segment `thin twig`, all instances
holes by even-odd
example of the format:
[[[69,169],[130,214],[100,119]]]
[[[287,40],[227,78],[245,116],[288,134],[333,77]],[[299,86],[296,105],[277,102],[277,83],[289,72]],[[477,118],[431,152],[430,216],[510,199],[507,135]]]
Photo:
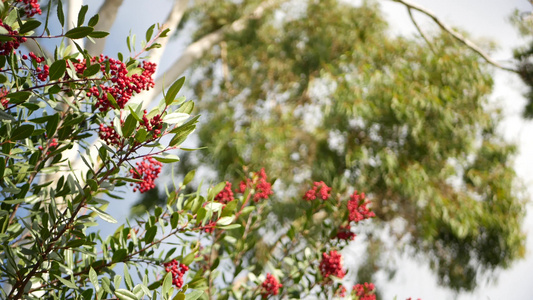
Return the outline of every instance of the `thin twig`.
[[[451,35],[457,40],[462,43],[482,57],[486,62],[500,69],[511,72],[515,73],[519,73],[519,71],[515,69],[504,66],[494,60],[484,51],[478,46],[453,29],[438,18],[435,14],[428,10],[418,5],[405,0],[391,0],[397,2],[404,5],[410,10],[412,9],[420,12],[431,18],[441,29],[447,32]]]

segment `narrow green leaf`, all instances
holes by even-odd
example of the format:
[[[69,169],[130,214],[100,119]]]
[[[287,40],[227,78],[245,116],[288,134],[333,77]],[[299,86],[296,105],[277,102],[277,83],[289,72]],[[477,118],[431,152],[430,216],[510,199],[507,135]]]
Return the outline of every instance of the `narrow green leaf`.
[[[97,274],[93,268],[91,267],[89,271],[89,278],[91,282],[94,285],[97,290],[101,287],[100,286],[98,282],[98,278]]]
[[[78,26],[79,26],[83,25],[88,8],[88,5],[83,5],[80,10],[78,14],[77,25]]]
[[[100,38],[104,38],[109,35],[109,33],[104,31],[94,31],[92,32],[88,35],[89,37],[98,39]]]
[[[38,28],[41,24],[42,23],[38,21],[33,19],[31,19],[27,21],[20,27],[18,34],[23,34],[31,31],[36,28]]]
[[[63,5],[61,1],[62,0],[59,0],[59,2],[57,6],[57,13],[58,19],[61,25],[61,27],[64,27],[65,16],[64,15],[63,9]]]
[[[125,289],[118,289],[115,291],[115,295],[121,300],[138,300],[137,296],[133,293]]]
[[[49,75],[50,81],[58,80],[59,79],[64,76],[66,69],[66,61],[62,59],[63,60],[58,60],[53,63],[50,67],[49,71]]]
[[[231,225],[220,226],[216,226],[220,229],[226,230],[230,230],[239,228],[243,227],[239,224],[229,224]]]
[[[192,290],[190,293],[186,294],[185,300],[196,300],[200,298],[204,293],[204,291],[198,290]]]
[[[180,216],[178,212],[174,212],[171,216],[170,221],[172,229],[178,228],[177,227],[179,221],[179,218]]]
[[[167,163],[178,162],[180,160],[178,156],[176,155],[167,155],[163,157],[154,156],[153,158],[158,161],[163,163]]]
[[[171,85],[167,92],[165,96],[165,102],[167,105],[167,106],[171,104],[174,100],[182,87],[185,81],[185,77],[181,77]]]
[[[152,36],[155,26],[155,24],[154,24],[150,26],[146,33],[145,39],[146,37],[146,42],[149,42]]]
[[[185,176],[182,184],[185,185],[189,184],[193,179],[195,175],[195,170],[192,170],[188,172]]]
[[[56,275],[56,278],[60,281],[66,286],[72,289],[77,290],[78,290],[78,287],[72,282],[61,277]]]
[[[190,116],[189,114],[183,113],[176,112],[165,115],[163,118],[163,122],[167,123],[168,124],[176,124],[176,126],[179,126],[183,124]]]
[[[28,137],[32,134],[34,130],[34,126],[29,124],[24,124],[14,129],[13,133],[11,137],[12,140],[20,140],[24,139]]]
[[[125,138],[129,138],[137,126],[137,122],[135,118],[131,113],[126,119],[122,128],[123,135]]]
[[[147,244],[151,243],[154,239],[157,233],[157,226],[153,226],[149,228],[145,234],[143,241]]]
[[[77,27],[70,30],[65,33],[65,35],[67,38],[74,39],[79,39],[83,38],[87,36],[94,31],[94,28],[85,26],[80,26],[82,27]]]
[[[163,282],[162,289],[162,294],[165,294],[172,289],[172,274],[173,273],[169,272],[165,275]]]
[[[182,264],[183,262],[183,264],[188,266],[189,265],[193,262],[196,255],[196,253],[194,252],[189,253],[187,256],[185,256],[181,262]]]
[[[111,93],[107,93],[107,98],[110,103],[113,107],[113,108],[118,109],[120,109],[117,102],[116,101],[114,97]]]
[[[116,221],[112,216],[98,208],[94,207],[90,207],[89,209],[90,209],[98,214],[98,216],[104,220],[105,221],[111,223],[117,223],[117,219]]]
[[[134,286],[133,287],[133,282],[128,269],[127,264],[124,264],[124,282],[126,283],[126,287],[130,290],[132,290]]]
[[[96,13],[93,17],[92,16],[88,22],[88,26],[93,27],[98,24],[99,19],[99,15],[97,14]]]
[[[230,217],[224,217],[220,218],[217,222],[217,225],[223,226],[231,224],[233,222],[234,218],[233,216],[228,216]]]
[[[1,110],[0,111],[0,120],[3,120],[16,121],[16,120],[12,115]]]
[[[50,138],[53,137],[57,129],[59,123],[60,117],[58,113],[55,114],[50,116],[49,115],[49,119],[45,127],[46,129],[47,136]]]

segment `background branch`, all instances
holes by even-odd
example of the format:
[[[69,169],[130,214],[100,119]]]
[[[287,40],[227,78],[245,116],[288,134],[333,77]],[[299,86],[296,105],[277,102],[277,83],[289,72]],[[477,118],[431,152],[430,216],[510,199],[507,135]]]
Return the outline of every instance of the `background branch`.
[[[468,47],[479,55],[488,63],[500,69],[511,72],[518,73],[520,72],[515,69],[506,67],[495,61],[490,56],[474,43],[469,40],[446,24],[438,18],[435,14],[428,10],[418,5],[408,1],[404,0],[391,0],[397,2],[405,6],[410,10],[415,10],[420,12],[429,17],[443,30],[447,32],[451,35],[457,40]],[[418,27],[415,21],[415,25],[418,29]]]

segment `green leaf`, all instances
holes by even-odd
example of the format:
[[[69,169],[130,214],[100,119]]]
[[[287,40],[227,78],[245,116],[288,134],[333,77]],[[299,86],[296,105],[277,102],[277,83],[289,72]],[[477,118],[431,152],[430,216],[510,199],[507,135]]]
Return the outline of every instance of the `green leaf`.
[[[201,297],[204,293],[204,291],[198,290],[192,290],[190,293],[186,294],[185,300],[195,300]]]
[[[234,220],[234,217],[232,216],[228,216],[230,217],[224,217],[220,218],[217,222],[217,225],[219,225],[223,226],[231,224]]]
[[[145,128],[140,128],[136,133],[134,138],[135,138],[136,141],[140,143],[144,142],[146,140],[147,132]]]
[[[98,64],[93,64],[89,66],[84,70],[83,75],[85,77],[90,77],[96,74],[100,71],[100,65]]]
[[[1,110],[0,111],[0,120],[4,120],[13,121],[13,122],[17,120],[12,116],[12,115]]]
[[[196,255],[196,253],[194,252],[189,253],[187,256],[185,256],[181,262],[182,264],[183,262],[183,264],[188,266],[189,265],[193,262]]]
[[[23,34],[32,31],[33,29],[38,28],[41,24],[42,23],[38,21],[33,19],[29,19],[31,20],[26,21],[20,28],[18,33],[22,35]]]
[[[24,124],[14,129],[13,133],[11,137],[12,140],[20,140],[24,139],[28,137],[32,134],[34,130],[34,126],[29,124]]]
[[[119,299],[124,300],[138,300],[137,296],[133,293],[132,292],[125,289],[117,289],[116,291],[115,289],[115,294]]]
[[[195,170],[191,170],[193,171],[189,171],[185,176],[182,184],[185,185],[189,184],[193,179],[195,175]]]
[[[66,37],[72,39],[79,39],[83,38],[87,36],[94,31],[94,28],[85,26],[81,26],[81,27],[74,28],[68,31],[65,34]]]
[[[124,280],[128,289],[133,289],[133,282],[126,263],[125,265],[124,263]]]
[[[10,99],[11,99],[10,103],[16,103],[14,104],[20,103],[27,100],[31,95],[31,92],[25,91],[21,91],[17,92],[11,93],[5,96]]]
[[[97,14],[96,13],[93,17],[92,16],[88,22],[88,26],[93,27],[98,24],[99,19],[99,15]]]
[[[50,81],[58,80],[59,79],[64,76],[66,69],[66,61],[64,60],[56,60],[50,67],[49,71],[49,75]]]
[[[243,226],[240,224],[229,224],[231,225],[220,226],[216,226],[220,229],[226,230],[230,230],[240,228]]]
[[[165,115],[163,118],[163,122],[167,123],[168,124],[176,124],[176,126],[179,126],[183,124],[190,116],[189,114],[183,113],[176,112]]]
[[[111,223],[117,223],[117,222],[112,216],[107,213],[96,207],[89,207],[89,209],[90,209],[98,214],[98,216],[104,220],[105,221]]]
[[[133,115],[130,114],[126,119],[122,128],[123,135],[125,138],[129,138],[137,126],[137,122]]]
[[[171,216],[170,221],[172,229],[173,229],[177,228],[178,222],[179,224],[179,220],[180,214],[178,212],[174,212]]]
[[[46,129],[47,135],[49,138],[53,137],[57,129],[59,123],[60,117],[58,113],[55,114],[50,116],[49,117],[48,121],[45,127]]]
[[[80,10],[78,14],[77,22],[77,26],[81,26],[84,23],[86,14],[88,9],[88,5],[83,5]]]
[[[167,106],[171,104],[173,102],[184,83],[185,79],[185,77],[181,77],[171,85],[167,92],[165,96],[165,102]]]
[[[168,144],[172,147],[182,144],[187,138],[194,130],[195,129],[193,126],[192,128],[176,134],[175,135]]]
[[[162,286],[162,294],[167,294],[172,288],[172,274],[173,273],[169,272],[165,275]]]
[[[157,226],[153,226],[149,228],[145,234],[144,238],[144,242],[147,244],[151,243],[154,239],[157,233]]]
[[[164,163],[169,163],[178,162],[180,160],[178,156],[176,155],[167,155],[163,157],[154,156],[153,158],[158,161]]]
[[[114,97],[111,93],[107,93],[107,98],[110,103],[113,107],[113,108],[118,109],[120,109],[117,102],[116,101]]]
[[[122,262],[127,256],[127,249],[118,249],[113,253],[112,260],[113,263]]]
[[[186,102],[176,111],[179,112],[190,114],[193,111],[194,107],[194,102],[191,100]]]
[[[100,38],[104,38],[109,35],[109,33],[104,31],[94,31],[92,32],[88,35],[89,37],[98,39]]]
[[[59,21],[61,25],[61,27],[64,27],[64,23],[65,19],[63,9],[63,5],[61,1],[62,0],[59,0],[59,2],[57,6],[57,16]]]
[[[60,276],[56,275],[56,278],[60,281],[66,286],[72,289],[77,290],[78,290],[78,287],[72,282],[63,278]]]
[[[131,114],[137,121],[141,122],[142,120],[133,109],[131,106],[128,106],[128,110],[129,109]]]
[[[90,266],[89,274],[89,278],[91,282],[93,285],[98,290],[100,287],[98,282],[98,278],[97,274],[93,268],[91,267]]]

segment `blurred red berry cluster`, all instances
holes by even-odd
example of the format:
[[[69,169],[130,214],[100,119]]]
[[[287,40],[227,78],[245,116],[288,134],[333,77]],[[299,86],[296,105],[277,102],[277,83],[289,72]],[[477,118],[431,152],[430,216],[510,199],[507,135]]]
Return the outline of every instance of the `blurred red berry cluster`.
[[[319,268],[321,273],[324,278],[329,278],[330,276],[334,276],[339,278],[343,278],[346,274],[344,269],[342,265],[343,261],[342,255],[335,250],[332,250],[328,253],[323,253]]]
[[[18,31],[12,29],[9,25],[5,24],[4,24],[2,20],[0,20],[0,26],[6,29],[7,30],[9,35],[13,36],[11,40],[4,41],[0,41],[0,55],[8,55],[13,52],[13,50],[19,48],[20,44],[26,42],[27,39],[24,37],[18,36]]]
[[[369,210],[367,206],[370,202],[365,200],[365,193],[358,194],[356,190],[351,196],[347,204],[349,212],[349,220],[357,223],[357,222],[374,217],[375,217],[375,213]]]
[[[314,182],[314,186],[306,192],[304,196],[303,197],[304,200],[311,201],[316,199],[318,193],[318,197],[324,200],[328,199],[330,197],[330,193],[332,188],[327,186],[323,181],[319,181],[321,182]]]
[[[358,298],[360,300],[374,300],[376,299],[375,292],[375,287],[373,283],[366,283],[362,284],[357,284],[353,286],[352,290],[352,294],[355,294]]]
[[[220,203],[225,204],[226,204],[231,201],[234,200],[234,195],[232,189],[232,185],[230,182],[226,182],[226,184],[223,190],[216,195],[214,200]]]
[[[262,284],[262,289],[261,294],[263,299],[264,299],[271,295],[278,295],[279,291],[279,290],[283,285],[279,283],[279,282],[272,274],[268,273],[265,280]]]

